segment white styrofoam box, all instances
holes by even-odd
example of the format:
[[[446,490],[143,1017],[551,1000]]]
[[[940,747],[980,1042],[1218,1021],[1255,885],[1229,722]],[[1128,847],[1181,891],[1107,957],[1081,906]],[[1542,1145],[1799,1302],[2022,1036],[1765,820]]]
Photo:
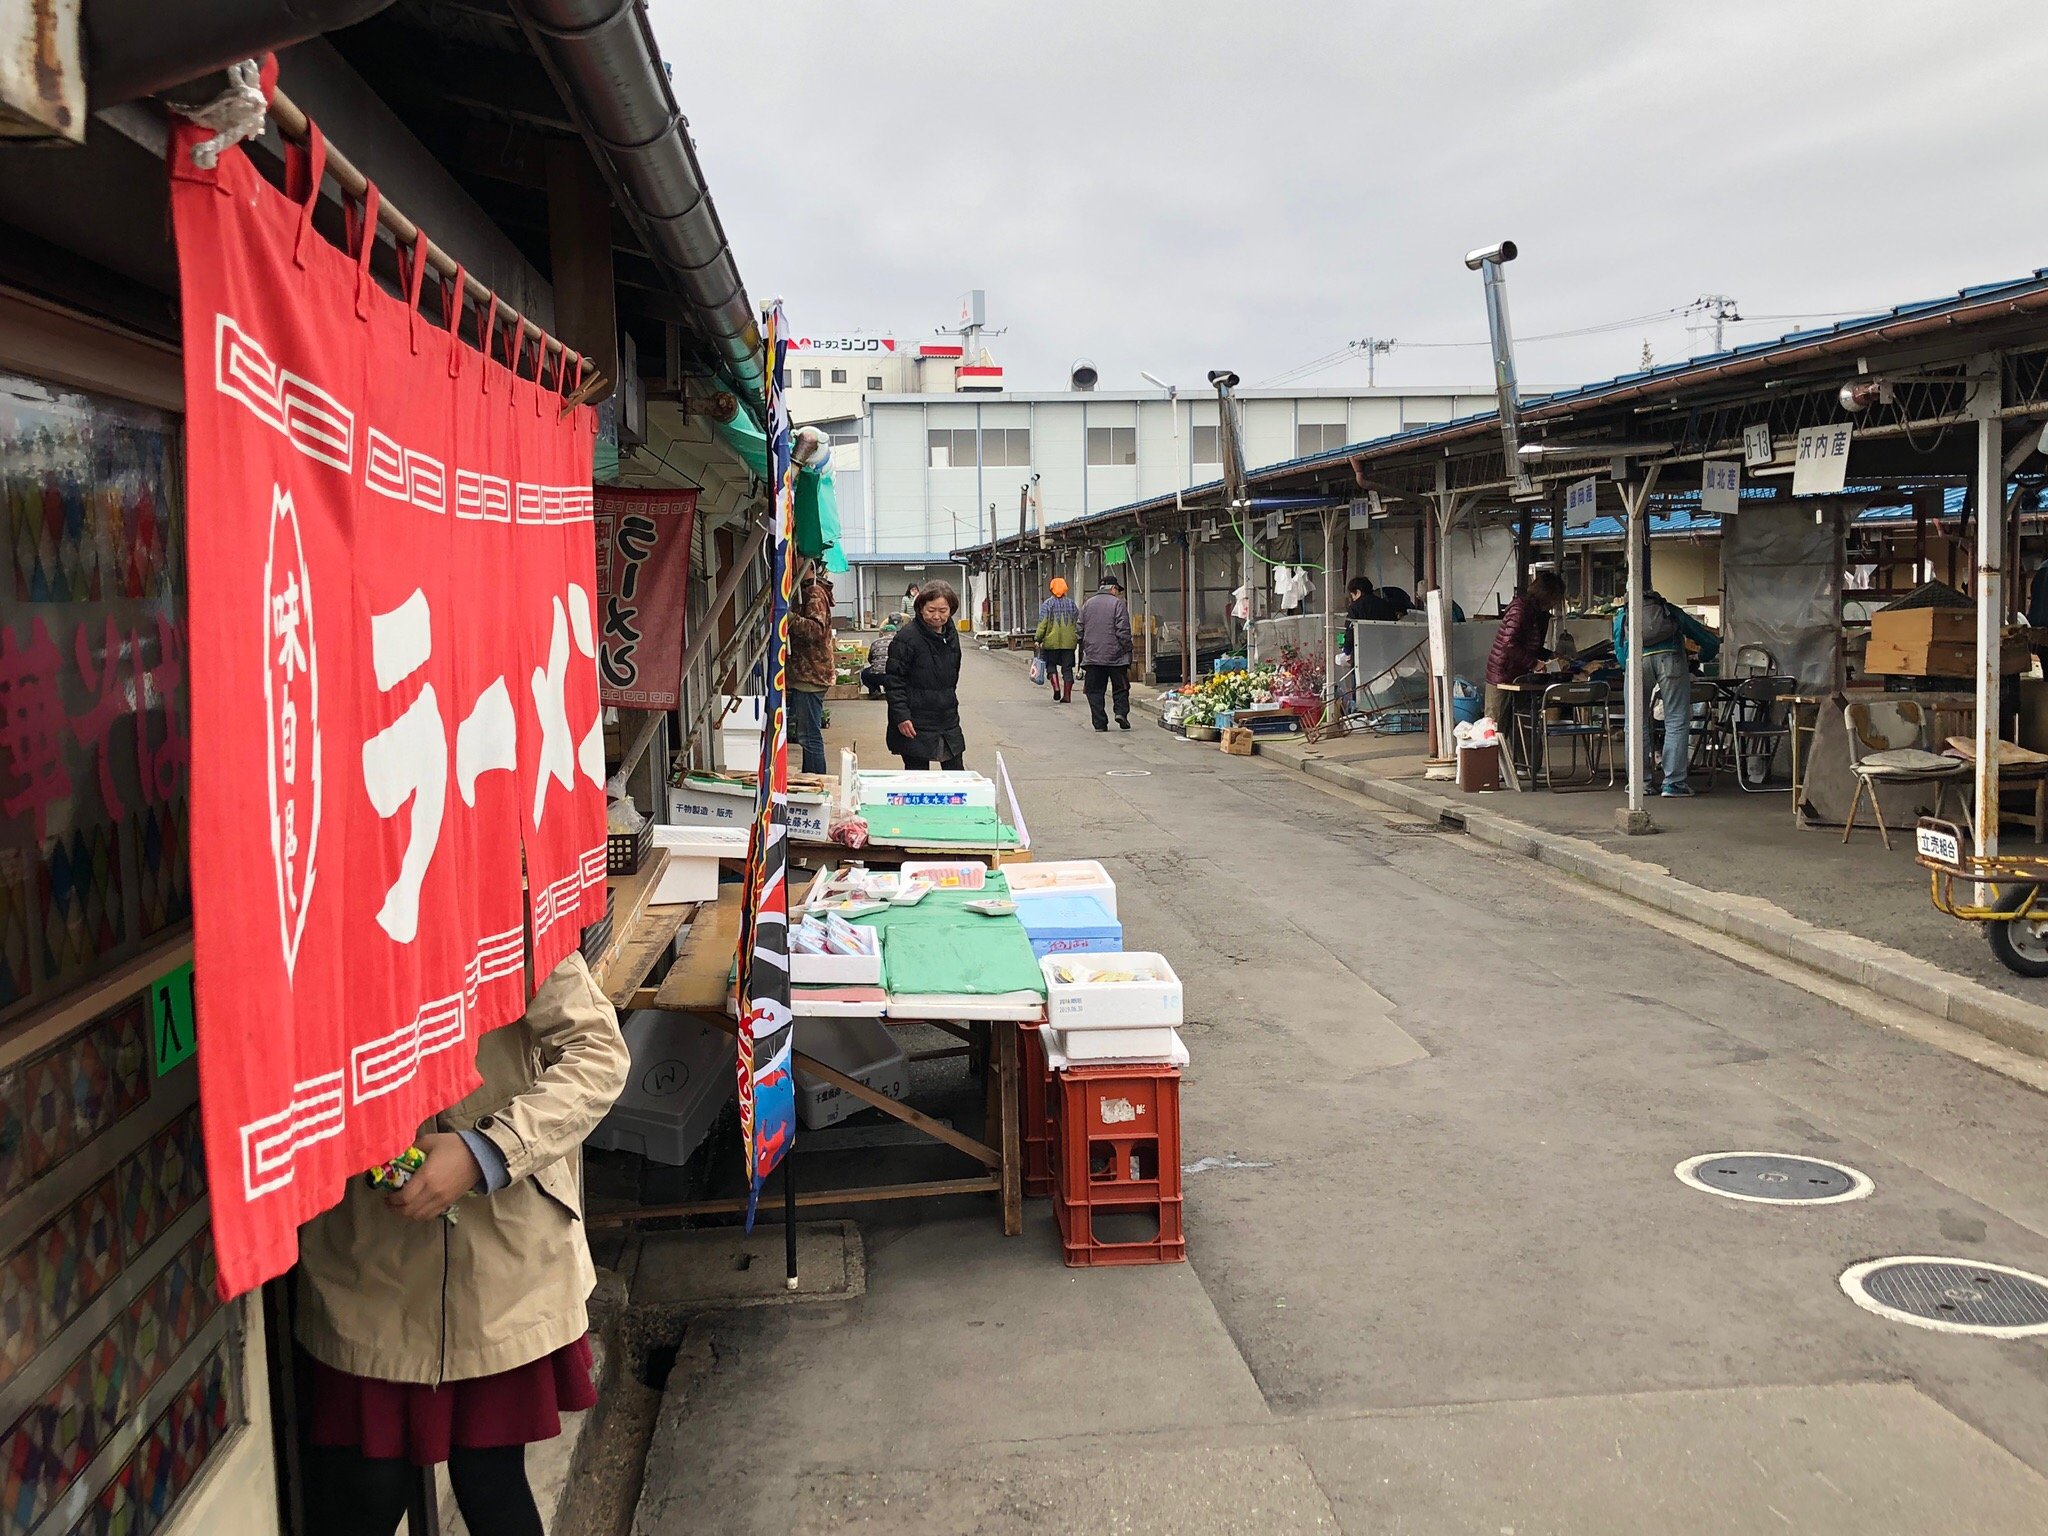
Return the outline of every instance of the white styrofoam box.
[[[1050,956],[1039,961],[1048,986],[1047,1023],[1060,1031],[1178,1026],[1183,1022],[1183,991],[1181,982],[1163,956],[1146,951]],[[1095,975],[1118,972],[1135,973],[1139,979],[1115,982],[1093,981]],[[1075,976],[1071,982],[1057,979],[1056,970]]]
[[[981,773],[971,770],[949,771],[868,771],[859,774],[858,797],[860,805],[893,806],[938,805],[993,809],[995,802],[995,784]]]
[[[868,952],[856,955],[790,953],[790,981],[799,985],[852,985],[879,986],[882,974],[881,933],[877,929],[855,925],[855,931],[868,947]]]
[[[642,1009],[629,1015],[621,1026],[632,1060],[626,1087],[606,1117],[589,1135],[587,1144],[601,1149],[632,1152],[674,1167],[685,1164],[712,1129],[735,1088],[732,1036],[677,1014]]]
[[[1083,894],[1095,897],[1112,920],[1118,917],[1115,884],[1100,862],[1092,860],[1011,863],[1003,868],[1013,897],[1020,902],[1043,896]]]
[[[1163,1026],[1139,1029],[1080,1030],[1069,1034],[1049,1029],[1042,1033],[1048,1062],[1051,1070],[1109,1064],[1161,1064],[1186,1067],[1192,1058],[1176,1030]]]
[[[755,792],[749,787],[686,776],[682,784],[669,787],[669,821],[673,824],[704,824],[745,829],[751,826],[755,808]],[[788,824],[792,836],[821,841],[826,838],[828,796],[791,792],[788,798]]]
[[[909,1092],[909,1069],[906,1055],[887,1026],[872,1018],[800,1018],[795,1023],[794,1048],[890,1098],[900,1100]],[[800,1063],[795,1070],[797,1111],[803,1126],[815,1130],[830,1126],[870,1106],[830,1082],[811,1076]]]
[[[717,900],[721,859],[744,859],[748,853],[749,833],[746,829],[695,824],[678,826],[658,825],[653,829],[654,846],[667,855],[667,864],[649,901],[656,905],[709,902]]]
[[[987,865],[975,860],[904,861],[901,870],[906,877],[920,876],[939,889],[961,889],[978,891],[987,888]]]

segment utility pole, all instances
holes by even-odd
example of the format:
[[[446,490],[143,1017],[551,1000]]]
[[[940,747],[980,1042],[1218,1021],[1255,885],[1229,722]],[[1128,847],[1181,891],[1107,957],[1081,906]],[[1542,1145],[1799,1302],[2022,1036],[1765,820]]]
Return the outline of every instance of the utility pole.
[[[1363,353],[1368,363],[1368,387],[1376,387],[1376,357],[1390,352],[1399,343],[1394,339],[1382,339],[1374,337],[1366,337],[1348,343],[1352,350]]]
[[[1713,327],[1715,353],[1725,350],[1725,326],[1728,322],[1741,320],[1737,299],[1723,294],[1707,294],[1699,297],[1687,308],[1689,312],[1701,314]]]

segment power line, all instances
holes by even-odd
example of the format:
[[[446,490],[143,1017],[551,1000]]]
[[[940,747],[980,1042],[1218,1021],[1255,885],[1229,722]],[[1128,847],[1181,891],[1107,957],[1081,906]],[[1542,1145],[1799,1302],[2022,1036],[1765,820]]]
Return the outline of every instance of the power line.
[[[1554,332],[1515,337],[1516,345],[1530,345],[1610,333],[1673,319],[1723,304],[1733,308],[1733,301],[1714,295],[1711,302],[1703,300],[1637,316]],[[1740,316],[1725,314],[1714,317],[1721,324],[1783,323],[1810,320],[1863,318],[1877,312],[1867,308],[1846,311],[1789,313]],[[1268,387],[1286,384],[1325,371],[1359,355],[1364,349],[1356,343],[1289,369],[1265,381]],[[1374,352],[1392,349],[1467,350],[1491,348],[1490,340],[1456,341],[1379,340],[1371,339]]]

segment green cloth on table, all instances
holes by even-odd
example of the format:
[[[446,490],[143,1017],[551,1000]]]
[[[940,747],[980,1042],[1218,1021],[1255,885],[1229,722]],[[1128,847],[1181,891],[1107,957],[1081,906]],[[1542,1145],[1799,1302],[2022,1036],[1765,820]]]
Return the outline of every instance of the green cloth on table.
[[[1015,829],[1000,822],[993,808],[952,806],[892,806],[870,805],[861,807],[860,815],[868,824],[870,838],[920,846],[957,845],[983,847],[1013,847],[1019,842]]]
[[[992,869],[982,890],[935,889],[912,906],[894,906],[850,920],[856,925],[878,929],[882,934],[883,984],[891,993],[985,995],[1017,991],[1045,992],[1044,981],[1028,937],[1017,915],[992,916],[965,910],[967,902],[1009,898],[1007,876]]]
[[[956,922],[934,926],[897,926],[886,931],[883,939],[884,983],[892,994],[946,994],[987,995],[1015,992],[1045,993],[1044,978],[1024,928],[1014,916],[990,917],[964,912]]]

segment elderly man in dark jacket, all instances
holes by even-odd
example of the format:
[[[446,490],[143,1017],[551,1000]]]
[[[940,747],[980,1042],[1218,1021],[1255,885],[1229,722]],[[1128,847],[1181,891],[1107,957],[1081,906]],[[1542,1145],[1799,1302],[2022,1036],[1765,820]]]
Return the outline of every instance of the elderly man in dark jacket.
[[[1129,672],[1133,657],[1132,621],[1119,579],[1106,574],[1098,589],[1081,608],[1077,626],[1079,657],[1084,670],[1084,690],[1089,704],[1093,728],[1100,733],[1109,730],[1104,704],[1105,690],[1113,690],[1113,708],[1119,728],[1129,730]]]

